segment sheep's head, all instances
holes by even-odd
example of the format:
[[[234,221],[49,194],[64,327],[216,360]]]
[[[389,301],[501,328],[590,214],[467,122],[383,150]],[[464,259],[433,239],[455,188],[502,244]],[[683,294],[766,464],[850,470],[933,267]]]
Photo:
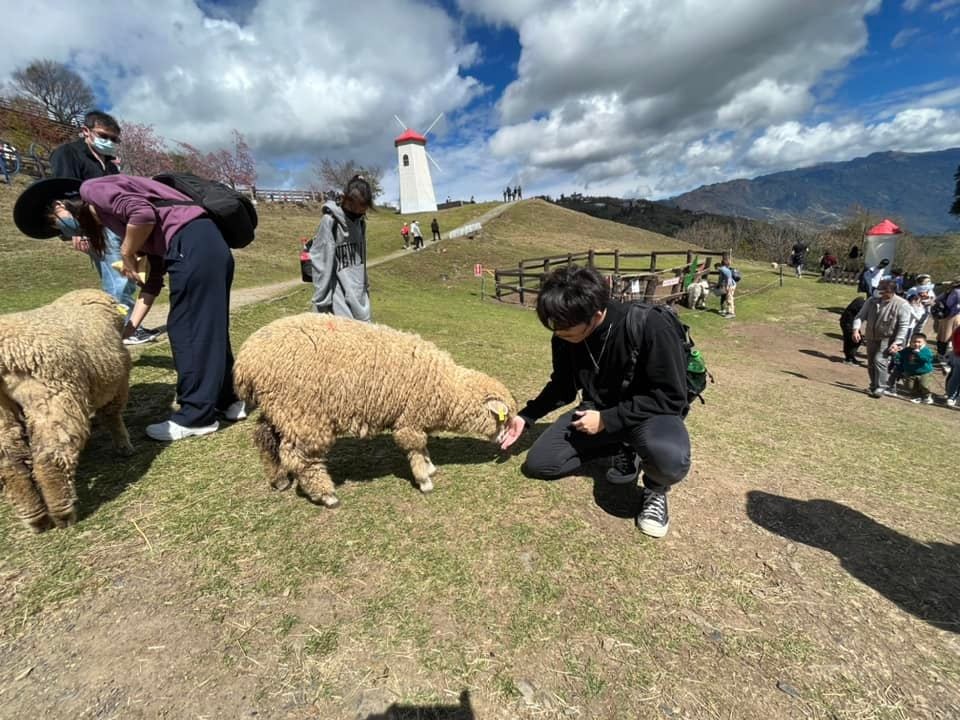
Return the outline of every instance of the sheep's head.
[[[516,413],[517,407],[512,395],[501,382],[483,373],[465,368],[459,368],[460,381],[467,390],[459,402],[457,428],[462,432],[486,438],[492,441],[501,442],[509,421]]]

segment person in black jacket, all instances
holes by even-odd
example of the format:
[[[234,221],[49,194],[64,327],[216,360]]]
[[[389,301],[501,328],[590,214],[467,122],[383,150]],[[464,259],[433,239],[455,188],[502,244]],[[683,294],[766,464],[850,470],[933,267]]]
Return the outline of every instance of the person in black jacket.
[[[856,357],[858,349],[863,341],[854,341],[853,336],[853,322],[859,313],[866,300],[858,296],[845,308],[840,317],[839,322],[843,339],[844,364],[858,364]]]
[[[628,306],[610,299],[606,282],[596,271],[571,265],[554,270],[545,280],[538,295],[537,310],[541,322],[554,333],[551,342],[553,373],[542,391],[511,420],[500,448],[507,450],[531,424],[548,413],[574,401],[579,390],[582,401],[576,409],[562,414],[531,446],[522,471],[532,478],[553,479],[571,474],[587,460],[613,455],[613,465],[606,478],[613,483],[635,482],[643,469],[643,506],[636,520],[640,530],[650,536],[663,537],[668,529],[667,490],[686,476],[690,466],[690,440],[683,421],[688,411],[685,353],[675,326],[659,312],[647,311],[642,329],[627,330]],[[631,334],[638,339],[636,364]]]

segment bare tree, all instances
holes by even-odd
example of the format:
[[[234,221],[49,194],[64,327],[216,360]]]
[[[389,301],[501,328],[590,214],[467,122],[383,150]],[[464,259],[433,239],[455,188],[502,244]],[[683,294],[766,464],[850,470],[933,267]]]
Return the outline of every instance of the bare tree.
[[[17,69],[12,76],[14,86],[21,94],[34,100],[42,105],[51,118],[59,122],[76,125],[81,117],[94,103],[94,93],[88,84],[75,72],[62,63],[46,59],[33,61],[25,67]]]
[[[352,160],[337,162],[324,158],[321,162],[320,166],[315,168],[315,172],[322,183],[324,190],[334,190],[341,191],[353,176],[360,175],[370,184],[374,200],[383,193],[382,185],[383,169],[377,166],[363,167]]]

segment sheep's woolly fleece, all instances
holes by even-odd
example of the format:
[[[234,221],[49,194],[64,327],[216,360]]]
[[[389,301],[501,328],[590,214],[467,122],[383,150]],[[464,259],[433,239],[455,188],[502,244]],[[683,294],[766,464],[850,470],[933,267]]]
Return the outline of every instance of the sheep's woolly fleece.
[[[121,340],[122,318],[112,297],[98,290],[81,290],[68,293],[49,305],[35,310],[0,316],[0,485],[21,519],[37,533],[55,526],[71,525],[75,518],[74,475],[80,453],[89,438],[91,414],[98,411],[111,433],[115,446],[125,453],[133,452],[122,416],[127,399],[131,359]]]
[[[250,405],[258,405],[262,413],[254,436],[273,486],[286,488],[294,478],[310,498],[331,506],[338,503],[323,459],[338,437],[351,435],[362,437],[392,429],[395,442],[407,452],[415,480],[423,492],[432,489],[430,477],[435,470],[427,451],[427,434],[446,430],[496,440],[517,408],[513,397],[502,383],[482,373],[457,365],[448,354],[418,336],[382,326],[326,315],[311,313],[279,319],[255,332],[239,350],[234,372],[238,395]]]

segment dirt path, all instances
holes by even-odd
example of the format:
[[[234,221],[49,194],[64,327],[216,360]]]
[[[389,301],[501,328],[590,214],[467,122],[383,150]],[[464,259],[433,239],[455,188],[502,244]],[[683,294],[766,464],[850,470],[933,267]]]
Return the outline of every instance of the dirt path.
[[[290,280],[261,286],[231,290],[231,310],[261,302],[292,292],[304,284],[300,279]],[[165,327],[169,310],[169,305],[165,303],[155,305],[144,324],[149,327]],[[502,214],[515,203],[507,203],[498,206],[486,212],[470,224],[479,224],[483,225]],[[369,260],[367,264],[369,269],[395,260],[407,255],[412,251],[406,250],[400,250]],[[442,234],[442,242],[454,242],[464,238],[455,238],[451,240],[450,235],[461,228],[457,227],[452,231]]]

